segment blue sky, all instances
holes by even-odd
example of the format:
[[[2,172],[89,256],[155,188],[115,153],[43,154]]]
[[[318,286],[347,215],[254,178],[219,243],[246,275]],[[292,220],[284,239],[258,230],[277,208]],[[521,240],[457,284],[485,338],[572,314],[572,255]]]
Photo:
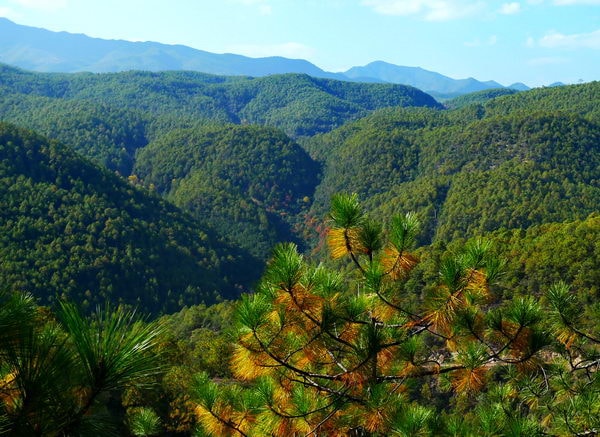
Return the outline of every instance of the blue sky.
[[[217,53],[236,53],[254,57],[277,55],[308,60],[328,71],[340,71],[380,59],[398,65],[417,66],[456,78],[474,77],[480,80],[495,80],[505,85],[520,81],[532,86],[546,85],[556,81],[572,83],[600,80],[600,0],[540,0],[502,1],[457,0],[116,0],[0,0],[0,14],[20,24],[105,38],[180,44]]]

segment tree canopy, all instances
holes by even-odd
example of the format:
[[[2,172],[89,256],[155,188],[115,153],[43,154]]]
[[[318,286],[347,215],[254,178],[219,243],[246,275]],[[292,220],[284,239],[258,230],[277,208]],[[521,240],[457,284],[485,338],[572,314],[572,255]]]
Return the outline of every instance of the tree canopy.
[[[49,304],[59,297],[72,299],[90,310],[108,300],[137,306],[144,311],[155,313],[177,309],[186,304],[211,303],[224,296],[234,296],[238,293],[236,284],[249,284],[255,274],[253,258],[228,245],[209,226],[201,226],[181,211],[149,192],[138,188],[109,172],[83,159],[64,146],[27,131],[5,124],[0,124],[0,290],[20,290],[32,293],[42,304]],[[229,282],[228,276],[235,271],[240,282]]]

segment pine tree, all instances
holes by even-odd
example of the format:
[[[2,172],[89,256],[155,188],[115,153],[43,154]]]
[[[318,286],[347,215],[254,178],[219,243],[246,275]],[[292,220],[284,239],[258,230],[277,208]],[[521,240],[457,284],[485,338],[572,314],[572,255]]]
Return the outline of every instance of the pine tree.
[[[120,435],[123,427],[122,420],[110,409],[113,398],[129,385],[141,386],[160,370],[156,348],[161,329],[158,325],[137,320],[136,314],[121,307],[97,311],[93,320],[85,319],[72,304],[61,303],[57,321],[49,311],[37,307],[30,296],[16,293],[0,296],[0,433],[17,436]]]
[[[420,260],[413,248],[420,224],[413,213],[391,217],[388,229],[368,218],[355,195],[340,194],[333,197],[327,241],[333,258],[348,258],[355,270],[338,272],[307,262],[292,243],[278,245],[255,294],[243,297],[237,309],[238,339],[231,365],[238,384],[218,384],[201,375],[196,383],[197,413],[206,435],[281,436],[303,436],[430,435],[449,425],[441,423],[434,408],[418,401],[417,390],[424,383],[433,385],[441,396],[458,400],[475,396],[495,377],[518,379],[536,369],[550,340],[541,327],[543,315],[538,301],[530,298],[518,299],[502,308],[492,303],[490,288],[501,271],[502,263],[493,256],[490,243],[480,239],[473,240],[459,253],[445,258],[440,266],[439,283],[424,297],[421,290],[411,289],[409,279]]]

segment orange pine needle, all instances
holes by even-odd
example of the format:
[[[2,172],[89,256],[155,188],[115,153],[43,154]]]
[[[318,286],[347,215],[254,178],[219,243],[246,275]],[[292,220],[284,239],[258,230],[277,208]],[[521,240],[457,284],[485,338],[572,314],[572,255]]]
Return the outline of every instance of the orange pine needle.
[[[386,272],[389,272],[391,279],[396,280],[405,278],[408,274],[418,263],[418,258],[407,252],[400,253],[395,247],[389,246],[384,251],[384,255],[382,258],[381,262]]]
[[[484,367],[479,367],[472,369],[463,369],[456,372],[453,379],[452,384],[456,392],[461,393],[470,393],[478,391],[484,386],[487,369]]]

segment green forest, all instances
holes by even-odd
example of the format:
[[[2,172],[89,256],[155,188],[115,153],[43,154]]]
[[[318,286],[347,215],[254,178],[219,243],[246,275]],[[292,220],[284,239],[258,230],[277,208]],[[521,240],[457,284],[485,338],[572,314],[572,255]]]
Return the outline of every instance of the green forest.
[[[233,436],[594,436],[600,431],[600,82],[521,91],[489,90],[459,97],[441,104],[417,89],[400,85],[345,82],[294,74],[258,78],[214,76],[195,72],[38,74],[0,64],[0,435]]]

